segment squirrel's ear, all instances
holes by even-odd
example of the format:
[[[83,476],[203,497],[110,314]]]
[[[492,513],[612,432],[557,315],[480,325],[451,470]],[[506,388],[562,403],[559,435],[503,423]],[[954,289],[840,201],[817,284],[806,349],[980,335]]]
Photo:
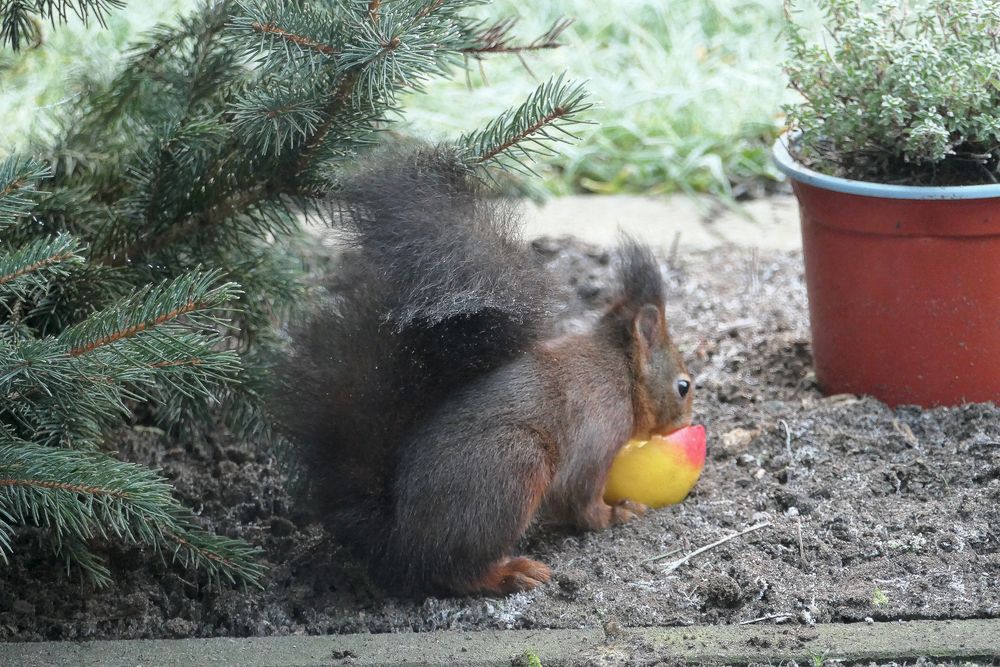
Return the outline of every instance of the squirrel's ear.
[[[636,314],[633,321],[633,335],[640,348],[644,353],[662,344],[663,332],[665,325],[663,314],[659,308],[651,304],[645,304]]]

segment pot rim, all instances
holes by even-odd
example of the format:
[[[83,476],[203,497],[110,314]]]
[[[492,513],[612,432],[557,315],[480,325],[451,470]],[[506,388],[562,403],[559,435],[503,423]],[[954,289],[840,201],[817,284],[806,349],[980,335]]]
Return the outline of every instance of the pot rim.
[[[958,200],[1000,198],[1000,183],[959,186],[913,186],[884,184],[875,182],[861,181],[827,175],[809,168],[794,159],[789,152],[787,144],[797,139],[800,133],[784,132],[775,142],[772,149],[772,158],[778,169],[794,180],[816,187],[834,191],[863,196],[894,199],[933,200]]]

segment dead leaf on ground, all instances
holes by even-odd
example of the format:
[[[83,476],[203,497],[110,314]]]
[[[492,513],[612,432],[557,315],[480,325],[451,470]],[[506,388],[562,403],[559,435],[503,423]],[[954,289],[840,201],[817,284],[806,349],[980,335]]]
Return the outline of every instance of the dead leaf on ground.
[[[919,441],[913,432],[909,425],[894,418],[892,422],[893,427],[896,432],[899,433],[908,444],[913,447],[919,447]]]
[[[821,401],[826,404],[837,404],[848,405],[859,402],[861,400],[857,395],[848,393],[841,393],[839,394],[835,394],[823,397]]]

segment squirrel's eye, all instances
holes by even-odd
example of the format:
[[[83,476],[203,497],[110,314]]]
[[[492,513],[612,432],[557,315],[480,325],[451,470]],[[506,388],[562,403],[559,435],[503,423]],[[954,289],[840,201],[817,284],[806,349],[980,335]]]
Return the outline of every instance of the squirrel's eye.
[[[690,381],[683,379],[677,381],[677,389],[680,396],[682,399],[686,396],[690,389]]]

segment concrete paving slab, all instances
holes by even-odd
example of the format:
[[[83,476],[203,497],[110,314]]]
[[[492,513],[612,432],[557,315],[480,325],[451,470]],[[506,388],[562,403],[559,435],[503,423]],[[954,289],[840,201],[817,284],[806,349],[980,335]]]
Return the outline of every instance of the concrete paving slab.
[[[727,245],[791,251],[801,247],[797,204],[793,195],[775,195],[726,208],[711,198],[676,195],[655,197],[623,195],[609,196],[580,195],[554,198],[542,206],[528,204],[525,208],[525,235],[529,238],[571,235],[601,246],[609,246],[615,243],[619,228],[662,250],[669,249],[676,241],[682,250],[710,250]]]
[[[797,202],[792,195],[774,195],[728,207],[706,196],[671,195],[667,196],[599,195],[575,195],[555,198],[541,206],[528,202],[523,203],[525,237],[530,240],[546,236],[556,237],[573,236],[602,247],[610,247],[616,244],[620,229],[646,242],[666,255],[677,245],[678,251],[705,251],[727,246],[793,251],[801,249]],[[305,223],[324,246],[338,246],[337,235],[316,219]]]
[[[784,251],[801,250],[801,239],[798,203],[793,195],[774,195],[740,204],[734,209],[724,209],[717,215],[704,219],[700,222],[725,243],[739,246]]]
[[[627,665],[634,650],[647,658],[680,658],[691,664],[726,664],[773,663],[790,660],[812,664],[814,659],[856,661],[910,660],[921,657],[994,661],[1000,657],[1000,618],[950,621],[920,621],[895,623],[755,626],[697,626],[624,630],[609,639],[602,630],[561,630],[417,633],[134,641],[54,642],[31,644],[0,644],[0,664],[21,667],[128,667],[151,666],[174,667],[304,667],[340,665],[367,667],[402,665],[485,667],[508,667],[527,651],[538,657],[544,667],[580,664],[585,659]]]

